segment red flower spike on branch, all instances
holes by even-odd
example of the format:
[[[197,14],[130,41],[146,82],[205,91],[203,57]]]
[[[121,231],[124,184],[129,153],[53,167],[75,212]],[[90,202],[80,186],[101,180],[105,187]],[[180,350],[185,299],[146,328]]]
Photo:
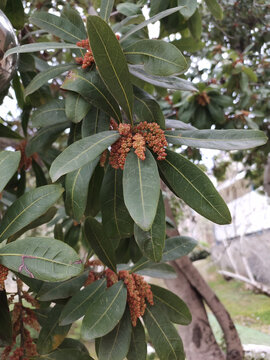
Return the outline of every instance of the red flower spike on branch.
[[[0,264],[0,291],[4,289],[5,287],[4,283],[7,278],[9,269],[4,266]]]

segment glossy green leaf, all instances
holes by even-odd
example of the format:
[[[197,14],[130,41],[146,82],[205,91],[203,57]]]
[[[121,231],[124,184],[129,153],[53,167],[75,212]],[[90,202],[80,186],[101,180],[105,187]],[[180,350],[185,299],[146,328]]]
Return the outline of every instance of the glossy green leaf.
[[[268,139],[263,131],[249,130],[209,130],[179,131],[165,131],[166,138],[168,142],[177,145],[186,145],[191,147],[202,148],[225,150],[241,150],[248,149],[265,144]]]
[[[156,76],[146,73],[141,65],[129,65],[129,69],[130,73],[136,77],[153,85],[164,88],[168,89],[172,89],[186,91],[197,91],[196,87],[189,81],[183,79],[175,76],[163,77],[165,76]]]
[[[79,12],[74,9],[71,4],[66,4],[66,5],[61,12],[61,16],[67,18],[77,29],[78,30],[79,28],[81,39],[86,39],[87,37],[87,35],[84,23],[82,18]]]
[[[51,49],[80,49],[77,45],[73,44],[66,43],[60,42],[37,42],[35,43],[27,44],[11,48],[5,52],[3,60],[7,57],[12,54],[25,53],[42,51],[46,50],[47,51]]]
[[[147,354],[147,347],[144,328],[140,320],[138,318],[136,327],[132,327],[132,330],[131,339],[129,351],[127,355],[127,359],[130,360],[146,360]]]
[[[60,177],[65,174],[75,170],[94,160],[96,158],[105,150],[112,144],[117,141],[120,136],[118,132],[114,131],[106,131],[82,139],[72,144],[65,149],[53,162],[50,169],[50,174],[52,181],[56,181]]]
[[[166,311],[171,322],[183,325],[189,325],[192,319],[191,314],[187,306],[183,300],[182,300],[176,295],[170,291],[164,288],[151,284],[151,290],[153,294],[154,303],[162,306]]]
[[[205,0],[207,6],[210,11],[214,17],[218,20],[222,20],[223,16],[223,12],[222,8],[218,2],[216,1],[218,0]]]
[[[134,86],[134,112],[139,121],[156,122],[160,125],[160,127],[164,129],[165,127],[165,123],[164,116],[160,107],[157,101],[149,94],[141,89],[138,88]]]
[[[33,113],[31,117],[31,121],[33,126],[38,127],[43,127],[53,125],[57,123],[66,122],[67,118],[65,112],[65,107],[64,100],[56,99],[54,99],[41,106],[35,111]]]
[[[84,224],[84,229],[86,237],[91,247],[102,262],[114,271],[116,272],[116,265],[115,254],[113,244],[110,239],[105,236],[103,228],[101,224],[95,219],[91,217],[87,217]]]
[[[170,187],[170,189],[188,205],[204,217],[218,224],[227,224],[231,222],[231,216],[228,208],[224,201],[219,194],[210,180],[201,169],[192,163],[183,156],[167,149],[167,155],[166,159],[162,161],[158,161],[158,164],[163,176]]]
[[[85,34],[80,28],[76,26],[66,18],[60,17],[44,11],[35,11],[30,17],[29,21],[39,27],[68,42],[75,43],[84,39]]]
[[[73,92],[69,91],[66,96],[65,101],[65,110],[67,118],[74,123],[79,123],[86,115],[90,109],[91,108],[91,104],[84,99],[80,94]]]
[[[179,40],[174,40],[172,43],[181,51],[186,51],[192,53],[196,52],[204,48],[205,44],[204,42],[203,42],[199,39],[197,39],[191,36],[187,36],[189,37],[183,37]]]
[[[38,162],[33,159],[32,160],[32,167],[36,180],[36,187],[38,187],[43,186],[48,184],[48,182],[45,174],[42,167]]]
[[[165,119],[165,122],[166,128],[171,128],[183,130],[196,130],[198,129],[190,124],[184,123],[183,121],[172,119]]]
[[[202,24],[200,12],[197,8],[193,15],[189,18],[188,22],[188,26],[192,36],[196,39],[200,39],[202,31]]]
[[[49,69],[42,72],[38,73],[25,89],[24,92],[24,97],[25,97],[31,94],[37,90],[51,79],[56,77],[63,73],[72,69],[76,67],[76,65],[74,64],[63,64],[52,67],[49,68]]]
[[[86,137],[104,131],[108,130],[110,126],[110,119],[109,115],[104,112],[96,107],[92,107],[83,120],[82,125],[82,137]]]
[[[160,181],[156,163],[150,151],[146,148],[146,156],[145,160],[140,160],[134,152],[130,151],[127,156],[123,174],[123,184],[124,202],[132,218],[139,227],[144,230],[149,230],[154,220],[156,213],[159,199],[160,187]]]
[[[25,24],[24,11],[22,0],[9,0],[6,2],[5,11],[5,15],[7,16],[11,23],[13,27],[17,29],[21,29],[23,28]]]
[[[8,126],[1,123],[0,124],[0,137],[6,138],[19,139],[23,139],[21,135],[20,137],[20,134],[14,131]]]
[[[76,170],[66,175],[65,184],[66,194],[65,201],[65,205],[66,213],[74,219],[79,222],[83,216],[86,208],[89,183],[97,164],[99,160],[98,158]]]
[[[142,29],[148,25],[149,24],[154,23],[159,20],[172,14],[182,9],[182,6],[176,6],[178,7],[171,8],[166,10],[159,13],[147,20],[146,20],[140,24],[131,28],[125,35],[121,37],[120,42],[122,42],[126,39],[131,35]]]
[[[150,17],[151,17],[163,11],[169,7],[170,1],[171,0],[155,0],[150,3]]]
[[[166,239],[162,258],[162,262],[166,262],[175,260],[183,256],[187,255],[197,246],[198,242],[192,238],[190,237],[183,236],[179,236],[177,237],[172,237],[168,239]]]
[[[98,213],[99,212],[101,207],[100,202],[100,191],[104,175],[104,167],[102,167],[98,164],[94,172],[90,181],[88,191],[87,204],[85,212],[85,216],[91,216],[95,217]]]
[[[0,317],[1,321],[0,334],[0,347],[2,347],[7,346],[12,344],[12,324],[7,297],[5,289],[1,290],[0,291]]]
[[[126,307],[125,313],[119,322],[116,326],[111,332],[104,336],[100,340],[98,354],[99,360],[123,360],[126,356],[128,352],[130,344],[132,328],[130,316],[128,307]]]
[[[139,247],[142,253],[148,258],[155,262],[159,262],[162,257],[162,252],[165,244],[166,228],[165,213],[165,209],[163,200],[162,193],[160,193],[159,201],[155,218],[153,223],[151,227],[148,231],[144,231],[135,224],[134,227],[134,236]]]
[[[153,306],[148,306],[145,311],[143,318],[145,325],[148,331],[149,336],[152,343],[160,360],[185,360],[185,355],[182,342],[180,337],[175,327],[171,323],[161,307],[155,305]]]
[[[101,77],[109,90],[113,95],[116,100],[124,110],[130,121],[132,121],[133,97],[133,91],[129,73],[125,57],[119,43],[109,25],[102,19],[96,16],[88,16],[87,21],[87,28],[90,44],[97,67]]]
[[[168,279],[173,279],[177,278],[177,275],[174,269],[171,265],[164,263],[156,263],[150,262],[146,264],[141,263],[141,265],[142,269],[137,270],[139,266],[136,263],[134,266],[131,270],[141,275],[147,276],[155,278]]]
[[[44,282],[37,295],[37,297],[39,301],[52,301],[58,299],[64,299],[72,296],[77,293],[83,285],[86,280],[88,276],[88,272],[86,270],[85,272],[77,277],[72,278],[67,280],[63,282],[52,283],[50,282]]]
[[[114,2],[114,0],[101,0],[100,9],[100,15],[103,20],[107,22],[108,22],[109,18],[113,8]]]
[[[178,11],[186,18],[187,18],[191,17],[194,13],[197,7],[197,0],[178,0],[178,5],[183,7]]]
[[[72,248],[61,241],[49,238],[41,237],[29,237],[9,243],[0,249],[0,263],[13,271],[20,273],[31,278],[46,281],[63,281],[79,274],[83,269],[83,265],[76,252]]]
[[[90,72],[86,72],[80,69],[78,69],[70,72],[63,84],[61,88],[79,93],[82,96],[89,102],[96,107],[101,109],[108,114],[114,118],[119,122],[121,121],[121,115],[119,107],[116,101],[108,90],[101,78],[96,70],[91,70]]]
[[[43,357],[47,360],[94,360],[93,358],[89,356],[89,353],[86,347],[79,341],[75,339],[69,338],[65,338],[58,348],[49,354],[47,354]]]
[[[123,171],[119,169],[117,170],[109,166],[106,171],[103,181],[101,191],[101,202],[102,222],[105,233],[107,237],[111,239],[118,240],[129,237],[133,234],[133,229],[134,223],[125,205],[123,195],[123,188],[122,183],[123,175]],[[117,242],[115,242],[115,247],[117,246]]]
[[[38,353],[42,355],[47,354],[54,350],[62,343],[66,336],[71,326],[72,325],[62,326],[58,325],[60,315],[64,305],[56,304],[50,311],[46,320],[46,321],[42,327],[37,341],[37,349]]]
[[[59,136],[64,130],[70,126],[70,121],[65,121],[67,122],[56,123],[56,124],[44,127],[37,132],[29,141],[27,144],[26,149],[26,154],[29,158],[33,153],[38,152],[42,152],[47,146],[52,144]]]
[[[139,24],[145,20],[144,16],[142,14],[139,14],[135,15],[129,16],[123,19],[122,21],[115,24],[113,24],[112,28],[114,32],[116,32],[121,31],[126,26],[132,24]]]
[[[66,325],[70,324],[74,322],[83,316],[84,316],[88,308],[98,299],[101,294],[105,293],[107,282],[105,278],[103,278],[94,282],[86,287],[82,290],[78,292],[67,302],[62,311],[59,319],[60,325]]]
[[[63,188],[58,185],[47,185],[35,189],[28,192],[23,195],[19,198],[9,207],[2,220],[0,226],[0,242],[12,235],[39,217],[43,214],[59,199],[63,192]]]
[[[162,76],[166,76],[183,73],[187,70],[187,62],[185,58],[179,50],[179,49],[170,43],[164,41],[158,40],[141,40],[134,43],[124,49],[124,53],[126,56],[128,61],[135,64],[144,64],[144,70],[148,73],[154,75]]]
[[[119,281],[109,288],[88,310],[83,320],[81,333],[84,339],[89,340],[106,335],[114,328],[122,317],[126,307],[127,291],[122,281]]]
[[[20,151],[13,152],[9,151],[1,151],[0,154],[0,171],[1,175],[0,180],[0,193],[1,193],[9,181],[17,170],[20,162],[21,155]]]

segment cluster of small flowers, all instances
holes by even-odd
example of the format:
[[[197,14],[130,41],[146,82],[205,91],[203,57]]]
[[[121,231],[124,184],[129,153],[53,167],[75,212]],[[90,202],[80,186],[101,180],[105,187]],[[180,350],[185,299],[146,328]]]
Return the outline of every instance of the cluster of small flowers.
[[[107,287],[110,287],[117,282],[118,282],[118,278],[117,274],[110,269],[106,269],[105,274],[105,276],[107,280]]]
[[[197,96],[197,100],[198,104],[204,107],[208,104],[210,103],[210,98],[204,90],[202,93]]]
[[[116,169],[124,169],[125,160],[128,153],[132,147],[135,149],[135,153],[140,160],[145,160],[146,145],[150,147],[158,156],[157,159],[160,160],[164,160],[166,157],[165,147],[167,146],[167,142],[165,137],[164,132],[157,123],[152,123],[142,122],[132,128],[130,124],[122,124],[122,123],[118,126],[114,120],[111,120],[111,129],[118,130],[121,136],[111,147],[111,151],[109,161],[112,167]]]
[[[78,64],[82,65],[82,68],[85,69],[88,67],[92,67],[90,66],[94,63],[94,59],[92,51],[89,44],[89,40],[87,39],[77,42],[76,45],[78,46],[86,49],[87,51],[82,59],[82,57],[76,57],[75,60]]]
[[[100,164],[101,167],[105,167],[106,162],[108,153],[108,152],[107,148],[101,155],[99,164]]]
[[[93,271],[89,271],[88,276],[84,284],[85,287],[91,284],[95,281],[96,281],[96,277],[94,272]]]
[[[15,149],[20,151],[21,153],[21,159],[19,164],[18,171],[19,171],[22,169],[27,170],[31,167],[33,158],[36,162],[38,158],[38,157],[37,153],[35,153],[29,157],[26,156],[26,154],[25,149],[27,145],[27,141],[26,140],[22,140],[16,147]]]
[[[0,264],[0,290],[3,290],[5,287],[4,283],[7,278],[9,269],[4,266]]]

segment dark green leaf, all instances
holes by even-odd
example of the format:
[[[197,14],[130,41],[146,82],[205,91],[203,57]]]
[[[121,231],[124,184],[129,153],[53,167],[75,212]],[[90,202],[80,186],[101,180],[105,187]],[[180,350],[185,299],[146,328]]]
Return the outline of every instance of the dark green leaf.
[[[183,325],[189,325],[192,319],[192,317],[188,308],[184,301],[183,301],[176,295],[170,291],[164,288],[151,284],[151,291],[153,292],[154,302],[155,304],[162,305],[165,309],[171,322]]]
[[[99,280],[94,282],[90,285],[86,287],[82,290],[76,293],[68,302],[64,307],[61,313],[59,321],[60,321],[60,325],[65,325],[70,324],[74,322],[83,316],[84,316],[87,310],[93,302],[94,302],[98,299],[100,295],[104,293],[106,289],[106,278]]]
[[[126,306],[127,291],[122,281],[119,281],[112,286],[99,298],[96,301],[88,310],[83,320],[81,333],[83,338],[87,340],[91,340],[97,337],[103,336],[109,333],[117,324],[122,317],[125,310]]]
[[[62,281],[78,275],[83,269],[82,263],[77,254],[71,247],[60,241],[54,239],[38,237],[29,237],[9,243],[0,249],[0,260],[1,264],[16,272],[20,273],[31,278],[46,281]]]
[[[197,7],[197,0],[178,0],[178,5],[183,7],[178,11],[186,18],[187,18],[191,17],[194,13]]]
[[[1,151],[0,154],[0,174],[1,172],[0,181],[0,193],[2,192],[8,182],[12,177],[17,170],[20,162],[21,155],[20,151],[13,152],[9,151]]]
[[[159,167],[166,181],[169,185],[172,191],[192,208],[200,214],[213,222],[220,224],[227,224],[231,222],[231,216],[228,208],[224,201],[219,194],[210,180],[201,169],[192,163],[180,154],[175,153],[167,149],[167,156],[165,160],[158,162]]]
[[[124,169],[123,178],[123,191],[125,204],[132,218],[139,227],[144,230],[149,230],[154,220],[156,213],[159,199],[160,187],[160,181],[156,163],[150,151],[146,148],[146,156],[145,160],[140,160],[134,152],[130,151],[127,156]]]
[[[134,236],[139,247],[143,254],[148,258],[155,262],[159,262],[162,257],[162,252],[164,247],[165,241],[166,232],[165,211],[163,200],[162,193],[160,193],[159,201],[157,210],[155,218],[150,230],[144,231],[135,224],[134,227]]]
[[[87,35],[84,23],[80,14],[73,8],[68,3],[64,8],[61,14],[62,17],[66,17],[80,32],[81,39],[86,39],[87,37]]]
[[[119,122],[121,122],[121,115],[119,107],[117,103],[113,97],[110,93],[102,80],[99,75],[97,71],[93,70],[86,72],[80,69],[78,69],[70,72],[63,84],[61,88],[79,93],[82,96],[89,102],[96,107],[101,109],[114,118]]]
[[[100,339],[98,355],[99,360],[123,360],[126,356],[128,352],[130,344],[131,338],[132,327],[129,313],[129,309],[127,306],[125,312],[119,323],[116,326],[111,332],[104,336]]]
[[[82,137],[86,137],[109,129],[110,121],[110,117],[106,113],[99,109],[95,107],[92,107],[83,120],[82,125]]]
[[[42,168],[39,164],[39,163],[32,159],[32,168],[34,172],[36,179],[36,187],[38,187],[43,186],[48,184],[48,182]]]
[[[198,9],[196,9],[195,13],[189,18],[188,22],[188,26],[190,31],[192,35],[195,39],[200,39],[202,31],[202,24],[201,17],[200,13]]]
[[[114,3],[114,0],[101,0],[100,11],[100,15],[103,20],[107,22],[108,22],[110,15],[110,14],[112,11]]]
[[[210,11],[214,17],[218,20],[222,20],[223,16],[223,11],[221,7],[217,1],[215,0],[205,0],[207,6]]]
[[[135,272],[142,275],[149,276],[154,278],[169,279],[173,279],[177,278],[177,275],[174,269],[171,265],[164,263],[154,263],[150,262],[141,267],[144,269],[138,270],[135,268],[136,264],[134,266],[134,270],[132,267],[132,272]]]
[[[54,99],[49,102],[41,106],[35,111],[33,113],[31,119],[33,126],[38,127],[43,127],[53,125],[57,123],[67,122],[67,118],[65,112],[65,107],[64,100],[56,99]]]
[[[130,16],[135,15],[141,13],[141,10],[139,5],[128,2],[124,3],[122,3],[117,5],[116,9],[122,14],[126,16]]]
[[[9,138],[18,139],[22,139],[22,136],[18,133],[14,131],[8,126],[1,123],[0,124],[0,137]]]
[[[172,237],[166,240],[162,258],[162,262],[166,262],[175,260],[181,257],[189,254],[197,245],[197,241],[190,237],[182,236],[178,236],[180,237]]]
[[[75,170],[94,160],[96,158],[105,150],[112,144],[117,141],[120,136],[118,132],[114,131],[106,131],[82,139],[72,144],[65,149],[53,162],[50,169],[50,175],[53,181],[55,181],[60,177],[65,174]]]
[[[7,346],[12,344],[12,324],[7,298],[6,292],[3,288],[3,290],[0,290],[0,320],[1,324],[0,329],[0,347],[2,347]]]
[[[103,228],[101,224],[95,219],[91,217],[87,217],[85,221],[84,228],[85,234],[91,247],[102,262],[114,271],[116,272],[116,263],[114,249],[113,245],[110,239],[105,237]]]
[[[134,223],[125,205],[123,197],[123,187],[122,185],[123,171],[119,169],[117,170],[109,166],[106,171],[103,181],[101,191],[101,204],[102,220],[104,231],[108,238],[115,240],[119,240],[122,238],[127,238],[133,234],[133,229]],[[114,249],[117,245],[117,242],[115,242]]]
[[[132,327],[132,330],[131,339],[129,351],[127,355],[127,359],[130,360],[146,360],[147,354],[147,347],[144,328],[140,320],[138,318],[136,327]]]
[[[165,119],[166,128],[171,128],[183,130],[196,130],[196,128],[190,124],[184,123],[183,121],[172,119]]]
[[[59,199],[63,192],[63,188],[58,185],[46,185],[30,191],[23,195],[18,199],[9,207],[2,220],[0,227],[0,242],[17,232],[36,219],[46,212],[55,202]]]
[[[25,21],[24,14],[24,10],[23,5],[21,0],[9,0],[6,2],[5,11],[5,15],[7,16],[11,23],[13,27],[17,29],[21,29],[24,27]]]
[[[53,360],[95,360],[87,354],[83,353],[82,353],[76,349],[61,349],[59,346],[58,348],[49,354],[47,354],[43,357],[40,357],[40,359]]]
[[[86,115],[90,109],[91,106],[90,103],[85,100],[80,94],[72,92],[68,92],[66,97],[65,100],[65,109],[67,118],[73,122],[74,123],[79,123]]]
[[[202,148],[214,149],[227,150],[241,150],[248,149],[265,144],[268,139],[263,131],[249,130],[205,130],[183,131],[166,131],[165,133],[167,141],[170,143],[178,145],[186,145],[191,147]]]
[[[87,204],[85,212],[85,216],[96,216],[100,210],[100,191],[104,175],[104,167],[102,167],[98,164],[94,172],[90,181],[88,191]]]
[[[149,334],[149,336],[154,347],[160,360],[185,360],[185,355],[181,339],[179,336],[177,331],[173,324],[169,320],[169,319],[160,306],[154,305],[146,308],[145,313],[143,319]]]
[[[194,37],[188,36],[190,37],[183,37],[179,40],[175,40],[172,42],[180,51],[184,51],[191,52],[191,53],[196,52],[202,49],[205,45],[200,39],[195,39]]]
[[[170,1],[171,0],[155,0],[150,3],[150,17],[151,17],[163,11],[169,7]]]
[[[98,65],[98,70],[104,82],[117,101],[123,109],[131,122],[133,117],[132,113],[133,103],[133,94],[132,85],[130,80],[130,76],[124,54],[115,35],[107,23],[97,16],[89,16],[87,19],[87,28],[90,44],[97,67]]]

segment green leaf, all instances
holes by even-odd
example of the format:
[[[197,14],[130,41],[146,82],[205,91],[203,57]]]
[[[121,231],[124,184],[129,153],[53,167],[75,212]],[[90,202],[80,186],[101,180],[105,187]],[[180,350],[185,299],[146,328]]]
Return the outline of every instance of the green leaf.
[[[0,317],[1,321],[0,334],[0,347],[2,347],[7,346],[12,344],[12,324],[7,297],[5,289],[1,290],[0,291]]]
[[[259,81],[258,80],[256,73],[249,67],[243,66],[242,69],[243,72],[247,75],[250,80],[250,81],[255,82]]]
[[[200,39],[195,39],[194,37],[188,36],[190,37],[183,37],[179,40],[174,40],[172,43],[181,51],[186,51],[191,53],[196,52],[202,49],[205,45]]]
[[[56,77],[63,73],[76,67],[76,65],[74,64],[62,64],[55,66],[51,67],[47,70],[41,72],[34,77],[34,78],[25,89],[24,92],[24,98],[31,94],[37,90],[51,79]]]
[[[62,326],[58,325],[60,315],[64,305],[56,304],[50,311],[46,320],[39,334],[37,342],[37,350],[40,355],[47,354],[56,349],[64,340],[71,326],[72,325]]]
[[[170,187],[170,189],[188,205],[204,217],[218,224],[229,224],[231,221],[231,216],[228,208],[224,201],[216,190],[209,178],[205,175],[203,171],[180,154],[175,153],[167,149],[167,155],[166,159],[162,161],[158,161],[158,164],[163,176]]]
[[[100,11],[100,16],[104,21],[108,22],[109,18],[113,8],[114,2],[114,0],[101,0]]]
[[[78,11],[77,11],[68,4],[63,8],[63,11],[61,11],[61,16],[67,18],[80,32],[81,39],[86,39],[87,37],[87,35],[84,23],[81,16]]]
[[[202,24],[200,12],[197,8],[193,15],[189,18],[188,22],[188,26],[192,36],[196,39],[200,39],[202,31]]]
[[[181,339],[179,336],[177,331],[173,324],[171,323],[161,307],[155,305],[146,308],[143,318],[146,327],[151,341],[160,360],[185,360],[185,355]]]
[[[142,253],[148,258],[155,262],[159,262],[162,257],[162,253],[165,243],[166,230],[165,211],[163,200],[162,193],[160,193],[159,201],[155,218],[150,230],[144,231],[135,224],[134,227],[134,236],[139,247]]]
[[[90,103],[85,100],[80,94],[72,92],[68,92],[66,97],[65,100],[65,109],[67,118],[70,120],[75,124],[80,122],[86,115],[90,109],[91,107]]]
[[[154,75],[163,76],[167,76],[175,74],[179,74],[185,72],[188,66],[187,62],[185,58],[179,50],[179,49],[172,44],[164,41],[158,40],[141,40],[134,43],[124,49],[124,53],[126,56],[128,61],[135,64],[144,64],[144,70],[148,73]]]
[[[132,267],[132,272],[135,272],[139,274],[155,278],[168,279],[173,279],[177,278],[177,275],[174,269],[171,265],[164,263],[154,263],[150,262],[146,264],[144,264],[143,269],[139,270],[136,269],[139,267],[135,268],[136,263],[134,266],[134,270]]]
[[[172,119],[165,119],[166,128],[171,128],[183,130],[197,130],[196,127],[195,127],[190,124],[184,123],[183,121]]]
[[[0,263],[13,271],[20,273],[31,278],[46,281],[63,281],[77,275],[82,272],[83,268],[82,263],[77,254],[71,247],[61,241],[43,237],[29,237],[9,243],[0,249]]]
[[[95,219],[91,217],[87,217],[84,224],[84,228],[85,234],[90,245],[100,260],[111,269],[116,272],[116,264],[114,248],[111,240],[105,237],[102,225]]]
[[[191,147],[202,148],[225,150],[241,150],[248,149],[265,144],[268,140],[268,139],[263,131],[251,130],[233,130],[209,130],[179,131],[165,131],[166,138],[168,142],[177,145],[186,145]]]
[[[66,79],[61,87],[63,89],[73,91],[78,93],[86,99],[89,102],[96,107],[101,109],[108,114],[114,118],[119,122],[121,122],[121,115],[119,107],[117,103],[109,91],[100,77],[97,71],[93,70],[86,72],[80,69],[70,72]]]
[[[65,205],[66,213],[79,223],[84,214],[86,208],[89,183],[97,164],[100,159],[96,159],[91,162],[76,170],[66,175],[65,184],[66,194],[65,201]]]
[[[136,77],[153,85],[164,88],[168,89],[172,89],[186,91],[197,91],[196,87],[189,81],[183,79],[178,77],[172,76],[167,77],[150,75],[146,73],[140,65],[129,65],[129,69],[130,73]]]
[[[82,139],[72,144],[65,149],[53,162],[50,169],[50,174],[52,181],[56,181],[60,177],[65,174],[75,170],[94,160],[97,157],[112,144],[117,141],[120,136],[118,132],[114,131],[106,131]]]
[[[139,227],[145,231],[150,229],[155,217],[159,200],[160,186],[160,181],[156,163],[150,151],[146,148],[146,156],[145,160],[140,160],[134,152],[130,151],[127,156],[124,168],[123,177],[123,191],[125,204],[132,218]]]
[[[132,24],[139,24],[145,20],[144,16],[141,14],[137,15],[135,15],[124,18],[122,21],[117,23],[112,26],[113,31],[116,32],[120,31],[126,26]]]
[[[176,237],[172,237],[166,240],[162,258],[162,262],[166,262],[175,260],[183,256],[187,255],[197,246],[198,242],[192,238],[190,237],[182,236],[178,236]]]
[[[74,322],[83,316],[84,316],[87,310],[90,306],[92,304],[98,299],[101,294],[105,293],[107,283],[106,278],[104,278],[94,282],[90,285],[86,287],[82,290],[76,293],[67,303],[64,307],[62,311],[59,319],[60,325],[66,325],[70,324]]]
[[[33,126],[38,127],[43,127],[53,125],[57,123],[66,122],[67,118],[65,114],[65,107],[64,100],[56,99],[54,99],[41,106],[35,111],[33,113],[31,117],[31,121]]]
[[[44,11],[35,11],[30,17],[29,22],[34,24],[39,27],[66,41],[71,43],[75,43],[84,39],[85,32],[81,31],[80,27],[76,26],[66,18],[60,17]]]
[[[13,27],[17,29],[21,29],[23,28],[25,24],[24,11],[23,5],[21,0],[9,0],[6,2],[5,11],[5,15],[7,16],[11,23]]]
[[[0,193],[1,193],[9,181],[17,170],[20,162],[21,155],[20,151],[13,152],[9,151],[1,151],[0,154],[0,171],[1,175],[0,180]]]
[[[26,149],[26,154],[29,158],[33,153],[38,152],[42,152],[47,146],[52,144],[59,136],[64,130],[70,126],[70,121],[65,121],[67,122],[56,123],[56,124],[44,127],[37,132],[29,141],[27,144]]]
[[[125,310],[126,305],[127,291],[122,281],[119,281],[109,288],[88,310],[83,320],[81,333],[83,338],[87,340],[91,340],[97,337],[103,336],[110,332],[117,324],[122,317]]]
[[[189,325],[192,320],[192,317],[188,308],[184,301],[182,300],[176,295],[170,291],[164,288],[151,284],[151,290],[153,294],[154,304],[161,305],[165,310],[171,322],[183,325]]]
[[[218,20],[222,20],[223,18],[223,12],[222,8],[217,1],[218,0],[205,0],[207,6],[210,11],[214,17]]]
[[[130,80],[130,76],[124,54],[115,35],[107,23],[97,16],[88,16],[87,21],[87,28],[90,44],[97,67],[101,77],[109,90],[125,112],[131,122],[133,117],[132,113],[133,103],[133,94],[132,85]]]
[[[184,7],[180,6],[176,6],[178,7],[171,8],[161,12],[147,20],[138,25],[131,28],[125,35],[121,37],[120,42],[122,42],[131,35],[140,30],[149,24],[154,23],[161,19],[174,13],[178,11]]]
[[[47,186],[42,186],[26,193],[19,198],[9,207],[2,220],[0,226],[0,242],[12,235],[39,217],[43,214],[59,199],[63,192],[63,188],[58,185],[45,185]]]
[[[45,175],[43,170],[41,166],[33,159],[32,160],[32,168],[35,175],[36,181],[36,187],[37,187],[49,184],[48,183],[48,182]]]
[[[125,205],[123,195],[123,187],[122,185],[123,171],[119,169],[117,170],[109,166],[106,171],[102,184],[100,198],[101,196],[101,202],[102,222],[105,233],[107,237],[113,240],[118,240],[129,237],[133,234],[133,229],[134,223]],[[115,249],[117,245],[117,242],[115,242]]]
[[[85,212],[85,216],[96,216],[100,210],[100,191],[104,175],[104,167],[102,167],[98,164],[94,172],[90,181],[88,191],[87,204]]]
[[[116,326],[111,332],[104,336],[100,340],[98,354],[99,360],[123,360],[126,356],[128,352],[130,344],[131,338],[132,327],[129,313],[129,309],[127,306],[125,312],[119,323]]]
[[[14,131],[8,126],[4,125],[1,122],[0,124],[0,137],[8,138],[19,139],[24,139],[18,133]]]
[[[178,0],[178,5],[183,7],[178,11],[186,18],[190,18],[193,15],[196,10],[197,6],[197,0]]]
[[[104,131],[108,130],[110,125],[110,119],[109,115],[105,113],[101,110],[95,107],[92,107],[83,120],[82,125],[82,137],[86,137]]]
[[[82,274],[74,278],[69,279],[63,282],[52,283],[48,282],[44,282],[37,295],[38,300],[41,301],[52,301],[58,299],[63,299],[68,298],[77,293],[83,285],[86,280],[88,276],[88,272],[87,271]]]
[[[126,16],[130,16],[134,15],[139,14],[141,13],[141,9],[139,5],[128,2],[129,3],[122,3],[117,5],[116,9],[122,14]]]
[[[94,360],[93,358],[88,355],[90,354],[82,353],[76,349],[67,349],[59,347],[58,348],[49,354],[47,354],[43,357],[40,357],[40,359],[53,360]]]
[[[144,328],[140,320],[138,319],[136,327],[132,327],[132,330],[131,339],[129,351],[127,355],[127,359],[130,360],[146,360],[147,354],[147,347]]]
[[[137,117],[140,121],[155,122],[159,124],[161,128],[165,129],[165,123],[164,116],[158,103],[154,98],[146,92],[134,86],[134,112]]]
[[[163,11],[168,8],[170,4],[170,0],[155,0],[150,3],[150,17],[159,13]]]
[[[80,49],[77,45],[60,42],[37,42],[35,43],[27,44],[11,48],[5,52],[3,59],[7,58],[9,55],[21,53],[35,52],[42,51],[46,50],[47,51],[51,49]]]

